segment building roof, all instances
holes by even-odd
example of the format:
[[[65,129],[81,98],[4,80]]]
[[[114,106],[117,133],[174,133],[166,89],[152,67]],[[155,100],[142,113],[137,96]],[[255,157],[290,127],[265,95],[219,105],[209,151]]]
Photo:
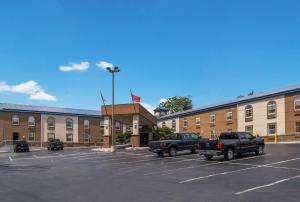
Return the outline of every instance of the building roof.
[[[52,107],[40,106],[28,105],[12,104],[4,103],[0,103],[0,111],[9,111],[28,112],[46,114],[68,115],[87,116],[94,116],[99,117],[101,116],[101,112],[96,110],[90,110],[78,109],[66,108]]]
[[[155,111],[153,112],[162,111],[167,111],[169,110],[163,107],[158,107],[152,111]]]
[[[261,100],[265,99],[284,95],[292,93],[300,92],[300,84],[299,84],[297,85],[296,85],[279,89],[266,92],[258,93],[253,95],[241,97],[236,99],[223,102],[216,103],[209,105],[184,111],[166,115],[158,118],[158,121],[167,120],[167,119],[176,118],[180,116],[183,116],[197,113],[202,112],[218,109],[235,105],[240,104]]]

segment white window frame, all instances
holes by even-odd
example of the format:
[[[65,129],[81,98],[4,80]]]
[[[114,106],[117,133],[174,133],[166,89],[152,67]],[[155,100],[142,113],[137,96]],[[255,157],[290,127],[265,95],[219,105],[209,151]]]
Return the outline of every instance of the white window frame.
[[[296,121],[295,124],[295,131],[296,133],[300,133],[300,120],[298,121]],[[299,124],[299,126],[296,125]],[[298,127],[298,132],[297,130]]]
[[[300,97],[296,97],[294,101],[294,110],[296,111],[300,111]]]
[[[232,110],[228,110],[226,114],[226,120],[228,121],[232,121],[233,119],[233,114]]]
[[[55,118],[53,117],[48,117],[47,122],[47,127],[50,128],[55,128]],[[53,121],[53,125],[49,125],[49,120],[52,119]]]
[[[28,141],[31,142],[35,142],[35,132],[29,132],[28,135]],[[33,139],[30,139],[31,135],[33,135]]]
[[[20,119],[18,115],[13,115],[12,117],[11,124],[14,125],[20,125]],[[18,121],[15,121],[16,120]]]
[[[29,116],[28,119],[28,126],[33,126],[31,127],[35,126],[35,117],[33,116]],[[31,121],[31,119],[32,119],[32,120]]]
[[[216,117],[215,113],[211,113],[210,116],[210,124],[215,124],[216,122]]]
[[[84,135],[84,143],[90,143],[90,134],[86,133]],[[89,138],[86,138],[87,137]],[[87,141],[86,142],[86,140],[87,140]]]
[[[196,126],[200,126],[201,124],[201,118],[202,117],[198,116],[195,118],[195,122]]]
[[[210,136],[211,134],[211,139],[215,139],[216,137],[216,131],[215,130],[211,130]]]
[[[246,125],[245,128],[245,132],[251,133],[253,136],[253,125]],[[251,131],[247,130],[247,128],[251,128]]]
[[[166,122],[164,120],[162,123],[162,127],[166,127]]]
[[[73,129],[73,119],[71,118],[66,118],[66,128],[69,129]],[[71,124],[71,126],[68,126],[68,121],[72,121],[70,122]]]
[[[277,132],[277,124],[275,123],[269,123],[267,127],[268,131],[268,135],[275,135]],[[273,125],[275,126],[275,129],[271,129],[274,130],[274,133],[270,133],[270,126]]]
[[[172,129],[176,129],[176,120],[173,119],[172,122]]]
[[[86,120],[85,118],[84,122],[83,126],[84,124],[84,129],[89,129],[90,127],[90,122],[87,118]]]
[[[73,133],[67,133],[66,136],[66,142],[71,143],[73,142]],[[70,135],[71,136],[71,140],[68,140],[68,136]]]
[[[245,118],[253,118],[253,107],[250,105],[249,105],[245,107]],[[247,116],[247,111],[251,111],[251,116]]]
[[[276,114],[277,109],[277,105],[275,101],[270,101],[267,105],[267,113],[268,115],[272,115]],[[275,111],[270,113],[270,106],[274,106],[276,107],[273,109],[271,109]]]
[[[188,127],[188,121],[185,117],[183,120],[183,127],[186,128]]]
[[[49,136],[52,135],[53,135],[53,139],[52,137],[53,141],[55,138],[55,133],[48,133],[47,135],[47,139],[49,143],[50,141],[49,140]]]

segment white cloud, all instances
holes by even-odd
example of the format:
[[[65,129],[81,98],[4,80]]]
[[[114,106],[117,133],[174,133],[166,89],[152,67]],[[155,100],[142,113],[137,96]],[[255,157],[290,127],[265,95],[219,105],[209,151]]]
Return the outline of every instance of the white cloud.
[[[161,98],[160,101],[160,103],[166,102],[168,100],[164,98]]]
[[[147,109],[151,114],[154,114],[154,109],[157,108],[152,106],[152,105],[145,103],[141,103],[141,105]]]
[[[87,70],[90,66],[89,62],[82,62],[80,63],[69,63],[69,66],[61,66],[60,65],[59,70],[63,72],[76,71],[80,71],[82,72]]]
[[[0,92],[7,92],[16,93],[25,94],[29,95],[29,99],[34,100],[38,100],[55,101],[57,100],[56,97],[49,94],[45,93],[41,86],[36,82],[31,80],[32,81],[27,81],[27,82],[15,85],[9,85],[5,82],[0,82]]]
[[[95,65],[98,67],[106,70],[107,67],[111,67],[112,69],[113,65],[114,64],[105,61],[101,61]]]

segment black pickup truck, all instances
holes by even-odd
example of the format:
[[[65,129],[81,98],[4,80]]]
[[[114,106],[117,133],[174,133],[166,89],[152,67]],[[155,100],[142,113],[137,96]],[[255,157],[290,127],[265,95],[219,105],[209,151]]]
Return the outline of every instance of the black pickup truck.
[[[170,157],[171,156],[176,156],[177,152],[178,151],[189,150],[193,153],[195,153],[198,148],[200,142],[206,140],[201,138],[201,136],[199,136],[193,133],[189,133],[188,132],[184,133],[174,133],[170,135],[169,136],[167,140],[153,141],[149,143],[149,147],[150,147],[149,151],[159,154],[157,155],[163,157],[165,153],[168,153]]]
[[[225,160],[230,160],[234,159],[235,155],[241,155],[242,153],[246,153],[255,152],[256,155],[262,155],[264,152],[264,139],[257,137],[255,137],[249,133],[245,132],[225,132],[220,134],[218,140],[210,140],[206,142],[200,142],[199,145],[199,150],[201,150],[200,154],[204,154],[207,160],[212,160],[213,156],[217,156],[224,155]]]

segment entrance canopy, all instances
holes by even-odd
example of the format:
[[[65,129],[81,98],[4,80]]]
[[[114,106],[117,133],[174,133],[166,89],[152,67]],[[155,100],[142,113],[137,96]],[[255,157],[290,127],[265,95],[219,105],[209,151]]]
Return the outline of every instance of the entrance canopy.
[[[150,113],[149,111],[139,104],[119,104],[114,106],[114,118],[115,122],[121,124],[124,133],[128,127],[132,128],[131,133],[132,131],[131,138],[131,143],[134,147],[138,147],[142,145],[142,146],[147,144],[149,140],[152,140],[153,136],[154,128],[157,124],[157,120],[155,116]],[[109,147],[111,144],[111,131],[108,129],[112,127],[111,126],[112,106],[111,105],[101,106],[101,112],[104,119],[105,130],[104,133],[104,147]]]

